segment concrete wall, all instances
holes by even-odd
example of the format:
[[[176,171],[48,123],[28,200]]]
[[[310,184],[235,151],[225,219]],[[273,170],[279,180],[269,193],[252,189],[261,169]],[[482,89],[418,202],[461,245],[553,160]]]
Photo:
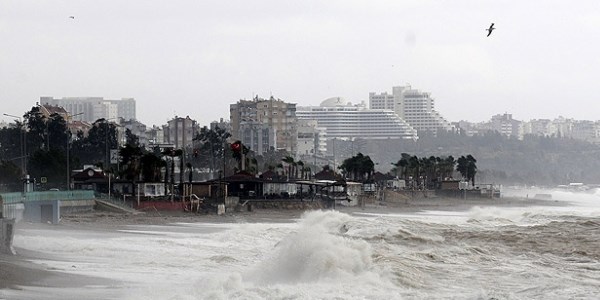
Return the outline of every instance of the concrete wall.
[[[414,200],[429,198],[435,197],[435,191],[431,190],[400,190],[398,191],[386,189],[384,192],[384,199],[382,199],[383,202],[396,203],[405,203],[409,201]]]
[[[25,203],[25,207],[24,220],[31,222],[45,223],[49,222],[53,224],[58,224],[60,219],[60,200],[46,200],[44,201],[30,201]]]
[[[252,200],[246,205],[251,205],[252,209],[284,209],[297,210],[316,209],[320,209],[325,208],[324,204],[320,201],[317,200],[313,201],[297,201],[283,200],[279,201],[275,200],[263,200],[265,201],[257,200]]]
[[[6,204],[5,202],[4,207],[4,218],[9,219],[15,219],[17,223],[23,219],[24,209],[24,204],[22,203],[14,203]]]
[[[6,219],[0,218],[0,253],[8,254],[12,254],[12,255],[16,254],[12,245],[14,233],[14,229],[15,221],[14,219]]]
[[[96,200],[70,200],[68,201],[60,201],[60,212],[63,213],[67,213],[88,212],[93,211],[96,204]]]
[[[239,197],[237,197],[229,196],[225,198],[225,206],[226,210],[231,210],[235,208],[240,201]]]

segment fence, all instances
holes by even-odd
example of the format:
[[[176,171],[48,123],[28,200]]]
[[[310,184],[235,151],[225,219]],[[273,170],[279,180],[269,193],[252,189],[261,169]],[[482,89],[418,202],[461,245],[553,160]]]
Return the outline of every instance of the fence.
[[[66,201],[73,200],[95,200],[94,191],[84,190],[75,190],[73,191],[51,191],[31,192],[23,193],[25,194],[19,192],[15,193],[0,193],[0,195],[3,199],[5,204],[19,203],[23,203],[33,201],[56,200]]]

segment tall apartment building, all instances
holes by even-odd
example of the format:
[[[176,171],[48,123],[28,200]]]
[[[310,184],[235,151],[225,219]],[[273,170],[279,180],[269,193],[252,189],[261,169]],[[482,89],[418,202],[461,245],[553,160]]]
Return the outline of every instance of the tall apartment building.
[[[120,126],[131,131],[131,133],[137,136],[139,140],[138,141],[140,146],[144,147],[148,145],[147,132],[147,130],[146,125],[138,121],[134,120],[128,120],[126,121],[122,121],[120,122]]]
[[[158,145],[159,146],[165,144],[164,133],[164,127],[160,126],[153,125],[152,128],[147,129],[146,134],[146,139],[148,143],[146,148],[151,148]]]
[[[40,104],[45,105],[59,106],[64,108],[70,115],[73,115],[73,120],[82,121],[92,123],[101,118],[113,120],[114,119],[121,118],[127,121],[129,120],[136,119],[136,106],[134,98],[123,98],[120,100],[109,100],[102,97],[66,97],[58,99],[51,97],[40,97]]]
[[[322,128],[318,127],[318,123],[317,120],[302,119],[298,119],[298,125],[297,130],[298,134],[297,143],[297,153],[299,158],[318,155],[320,156],[324,154],[326,150],[326,141],[324,131],[326,131]]]
[[[404,120],[419,132],[428,131],[435,132],[438,130],[451,130],[455,129],[453,125],[442,117],[435,109],[434,100],[429,93],[420,91],[415,89],[412,89],[410,85],[405,86],[397,86],[392,88],[392,95],[386,92],[379,94],[373,92],[369,93],[369,107],[372,109],[389,109],[394,111],[398,116]]]
[[[185,118],[176,116],[175,118],[167,122],[167,125],[163,125],[164,139],[164,143],[169,143],[174,145],[174,147],[178,149],[186,147],[191,147],[193,144],[193,139],[199,131],[198,125],[196,121],[189,118],[189,115]]]
[[[232,140],[239,140],[260,155],[272,147],[276,149],[283,149],[295,156],[296,150],[297,132],[296,103],[287,103],[279,99],[272,97],[265,99],[256,97],[251,100],[240,100],[235,104],[230,104],[230,120]]]
[[[226,130],[227,132],[231,132],[231,124],[227,121],[226,121],[222,118],[221,117],[219,121],[214,121],[210,123],[210,128],[211,130],[215,130],[218,126],[218,128]]]
[[[346,103],[341,97],[334,97],[325,100],[318,106],[299,107],[296,113],[299,120],[316,120],[319,127],[324,129],[324,135],[327,140],[336,139],[346,139],[350,140],[355,138],[366,139],[417,139],[417,132],[406,122],[397,116],[392,110],[380,109],[368,109],[364,103],[355,105],[351,103]]]
[[[504,113],[505,114],[500,114],[492,116],[490,123],[491,130],[496,131],[505,136],[513,137],[519,139],[523,139],[523,135],[522,122],[512,118],[512,114]]]

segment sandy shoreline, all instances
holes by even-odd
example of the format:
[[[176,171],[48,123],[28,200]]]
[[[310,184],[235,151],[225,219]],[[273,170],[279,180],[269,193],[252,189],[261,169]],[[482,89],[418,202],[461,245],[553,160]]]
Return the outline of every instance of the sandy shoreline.
[[[221,216],[214,214],[198,214],[187,212],[148,212],[141,214],[133,215],[100,211],[84,213],[63,215],[59,225],[34,224],[23,222],[17,224],[17,235],[19,229],[36,228],[43,226],[59,226],[63,229],[90,230],[115,230],[130,225],[163,225],[177,223],[190,223],[199,222],[222,223],[273,222],[292,222],[301,217],[305,211],[299,210],[272,210],[256,209],[252,211],[231,212]],[[0,299],[4,289],[20,290],[23,286],[69,288],[79,288],[91,285],[115,285],[107,279],[92,278],[48,269],[44,266],[31,262],[37,259],[47,259],[43,253],[35,253],[17,248],[17,256],[0,255]],[[348,214],[357,213],[412,213],[428,210],[453,211],[465,211],[477,206],[484,207],[500,206],[505,207],[554,206],[566,206],[570,204],[565,201],[525,199],[514,198],[486,199],[431,198],[415,200],[403,203],[372,204],[365,207],[347,207],[339,206],[335,209]]]
[[[63,215],[61,219],[61,226],[75,227],[79,228],[89,226],[96,228],[110,228],[128,225],[162,225],[172,223],[206,222],[215,223],[234,223],[257,222],[291,222],[301,217],[305,210],[283,209],[253,209],[252,211],[228,212],[224,215],[219,216],[214,213],[195,213],[180,211],[150,211],[134,215],[101,211],[76,214]],[[467,199],[434,197],[425,199],[411,200],[406,202],[369,204],[364,207],[350,207],[339,205],[334,209],[344,213],[364,212],[385,213],[413,213],[428,210],[455,211],[465,211],[477,206],[484,207],[519,207],[542,206],[567,206],[571,204],[567,201],[557,200],[545,200],[517,198],[505,198],[493,199],[481,198]]]

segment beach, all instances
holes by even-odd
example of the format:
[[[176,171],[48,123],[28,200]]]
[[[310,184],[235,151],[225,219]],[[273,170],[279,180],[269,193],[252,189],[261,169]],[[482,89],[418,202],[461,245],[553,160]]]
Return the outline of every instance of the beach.
[[[60,224],[55,225],[21,222],[17,224],[16,235],[27,232],[29,234],[48,231],[74,232],[74,240],[78,236],[91,236],[131,231],[133,234],[142,229],[147,230],[146,234],[155,235],[168,231],[171,224],[193,224],[199,222],[207,224],[199,230],[194,228],[194,234],[203,234],[210,235],[211,231],[220,232],[221,228],[229,225],[234,226],[241,224],[293,224],[304,215],[305,211],[295,210],[274,209],[267,210],[255,209],[251,211],[229,212],[224,215],[208,214],[199,214],[187,212],[168,212],[156,211],[133,215],[101,211],[63,215]],[[86,290],[86,295],[96,295],[98,299],[105,299],[114,292],[116,298],[122,298],[120,293],[124,286],[122,281],[109,278],[88,275],[95,272],[86,270],[80,274],[74,274],[83,263],[74,260],[71,266],[69,262],[60,262],[60,267],[53,267],[43,262],[47,261],[60,260],[54,254],[28,250],[16,244],[17,256],[0,255],[0,298],[10,299],[9,296],[24,288],[35,295],[35,287],[49,288],[61,293],[49,295],[47,299],[53,299],[57,296],[75,299],[81,295],[81,291]],[[570,206],[570,201],[548,200],[540,200],[520,198],[479,199],[431,198],[398,203],[373,204],[362,207],[336,207],[336,211],[348,215],[369,215],[404,214],[409,215],[425,211],[440,211],[450,213],[459,213],[478,208],[504,208],[513,210],[521,208],[538,207],[556,208]],[[77,291],[71,295],[70,290]]]

